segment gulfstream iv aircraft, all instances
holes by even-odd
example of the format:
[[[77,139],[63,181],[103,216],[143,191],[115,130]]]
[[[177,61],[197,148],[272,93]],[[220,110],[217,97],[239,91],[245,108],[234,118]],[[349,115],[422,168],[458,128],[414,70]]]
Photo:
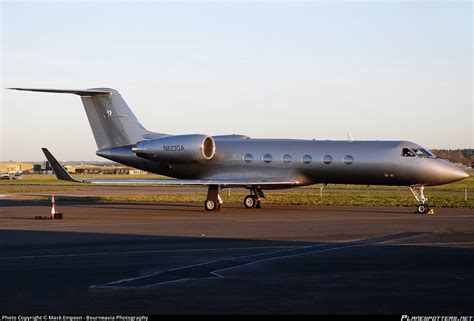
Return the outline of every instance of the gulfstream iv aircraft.
[[[9,89],[40,92],[77,94],[81,97],[98,149],[96,154],[113,161],[146,171],[175,178],[175,180],[90,180],[72,178],[46,148],[42,150],[52,166],[58,179],[86,183],[130,184],[135,183],[174,185],[199,185],[209,187],[204,207],[208,211],[218,211],[222,203],[218,190],[224,188],[245,188],[250,190],[250,194],[244,198],[244,207],[249,208],[260,207],[261,199],[265,198],[264,190],[289,188],[314,184],[352,184],[409,186],[419,204],[416,211],[425,213],[430,209],[423,192],[424,186],[445,184],[467,178],[468,174],[449,162],[438,158],[418,144],[406,141],[331,141],[284,139],[255,139],[242,135],[211,136],[202,134],[173,135],[148,131],[140,123],[117,91],[109,88],[100,88],[81,90],[11,88]]]

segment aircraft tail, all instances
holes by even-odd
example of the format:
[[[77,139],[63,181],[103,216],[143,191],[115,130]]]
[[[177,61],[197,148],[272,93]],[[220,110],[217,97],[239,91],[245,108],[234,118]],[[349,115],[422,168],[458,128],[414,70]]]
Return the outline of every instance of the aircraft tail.
[[[143,127],[121,96],[118,91],[108,88],[98,88],[82,90],[44,89],[18,88],[11,88],[9,89],[40,92],[75,94],[81,96],[82,101],[93,133],[98,149],[105,149],[122,146],[131,145],[143,140],[162,136],[163,134],[150,132]]]

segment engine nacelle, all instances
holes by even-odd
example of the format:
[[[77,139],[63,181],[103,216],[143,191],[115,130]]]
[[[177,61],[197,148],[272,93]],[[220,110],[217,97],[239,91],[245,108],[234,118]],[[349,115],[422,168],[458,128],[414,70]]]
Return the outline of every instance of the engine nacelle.
[[[215,153],[215,143],[213,138],[207,135],[195,134],[183,135],[167,136],[138,142],[132,150],[137,156],[152,160],[170,163],[189,163],[204,162],[212,159]]]

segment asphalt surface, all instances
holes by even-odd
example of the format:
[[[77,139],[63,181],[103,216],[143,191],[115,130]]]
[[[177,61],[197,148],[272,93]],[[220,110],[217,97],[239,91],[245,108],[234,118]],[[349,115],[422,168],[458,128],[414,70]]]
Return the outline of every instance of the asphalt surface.
[[[2,292],[0,299],[0,312],[6,314],[66,313],[109,314],[228,313],[383,313],[408,314],[474,314],[474,211],[470,209],[437,209],[434,215],[415,215],[412,208],[374,207],[266,206],[262,209],[246,210],[237,205],[228,205],[217,213],[207,214],[199,204],[141,204],[67,202],[58,204],[58,208],[64,215],[64,220],[34,220],[34,216],[48,216],[50,209],[48,202],[6,199],[0,201],[0,281]]]

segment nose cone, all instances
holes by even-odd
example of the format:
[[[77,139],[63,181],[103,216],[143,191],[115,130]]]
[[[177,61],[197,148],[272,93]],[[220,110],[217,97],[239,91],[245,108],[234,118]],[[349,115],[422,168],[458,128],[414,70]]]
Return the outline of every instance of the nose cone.
[[[457,170],[454,175],[457,177],[456,180],[457,182],[457,180],[461,180],[469,177],[470,175],[465,171],[459,168],[457,168]]]
[[[466,178],[470,175],[462,169],[455,165],[444,162],[443,161],[444,164],[439,169],[439,173],[441,178],[444,183],[449,183],[458,181]]]

